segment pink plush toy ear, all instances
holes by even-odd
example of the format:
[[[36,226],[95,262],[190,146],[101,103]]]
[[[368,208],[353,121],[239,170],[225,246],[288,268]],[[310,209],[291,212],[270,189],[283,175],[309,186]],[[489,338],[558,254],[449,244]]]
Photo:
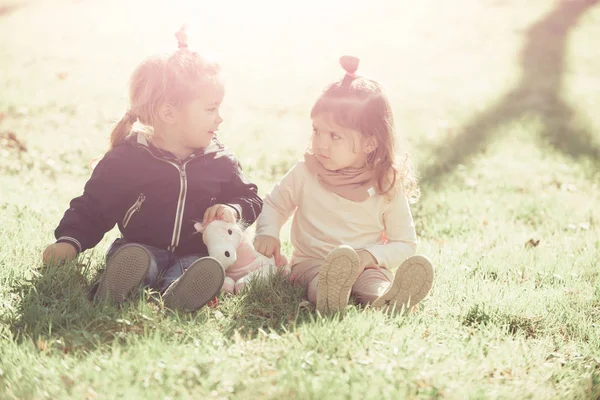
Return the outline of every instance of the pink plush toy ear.
[[[195,228],[197,232],[202,233],[205,231],[206,227],[203,223],[197,222],[194,224],[194,228]]]

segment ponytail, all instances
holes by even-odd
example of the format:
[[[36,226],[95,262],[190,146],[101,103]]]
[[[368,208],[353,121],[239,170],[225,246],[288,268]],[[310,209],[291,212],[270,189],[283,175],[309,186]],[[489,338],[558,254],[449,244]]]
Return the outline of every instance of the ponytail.
[[[212,81],[219,73],[220,69],[217,63],[189,50],[186,27],[182,26],[180,30],[175,34],[178,44],[178,50],[171,55],[157,55],[149,57],[136,67],[131,76],[129,87],[129,110],[115,126],[110,136],[110,150],[120,145],[131,134],[133,125],[137,122],[146,127],[154,128],[154,122],[158,119],[157,112],[159,106],[164,103],[169,103],[177,106],[192,101],[198,94],[199,84]]]
[[[110,137],[110,149],[113,149],[122,143],[125,139],[131,132],[133,125],[138,119],[136,115],[129,110],[124,116],[117,124],[113,130]]]

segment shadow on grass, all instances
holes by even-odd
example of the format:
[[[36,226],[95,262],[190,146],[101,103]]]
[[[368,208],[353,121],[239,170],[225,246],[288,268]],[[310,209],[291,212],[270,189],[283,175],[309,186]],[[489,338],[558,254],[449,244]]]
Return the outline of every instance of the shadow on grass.
[[[238,333],[246,337],[255,337],[262,331],[283,333],[306,321],[313,321],[315,317],[313,308],[302,303],[304,288],[292,285],[285,277],[277,276],[270,280],[250,282],[247,288],[235,296],[221,295],[219,307],[215,309],[207,307],[193,313],[170,311],[164,307],[158,296],[146,290],[140,290],[119,307],[109,303],[90,301],[88,297],[89,290],[97,275],[95,269],[88,266],[69,264],[60,267],[50,266],[33,273],[32,279],[22,279],[11,291],[17,298],[15,309],[1,316],[1,322],[9,327],[14,340],[20,343],[31,342],[41,351],[54,351],[83,355],[104,346],[111,346],[115,341],[124,342],[134,337],[145,337],[158,330],[162,336],[182,340],[189,336],[200,335],[207,329],[214,328],[215,323],[229,339]]]
[[[600,140],[584,127],[577,124],[575,111],[562,98],[565,64],[565,52],[569,33],[576,25],[583,14],[600,0],[562,0],[557,3],[557,7],[527,29],[527,39],[520,54],[520,62],[522,71],[521,78],[516,87],[508,92],[494,105],[467,123],[453,139],[442,143],[434,149],[430,157],[433,162],[422,169],[421,180],[425,185],[437,185],[442,178],[485,147],[499,127],[526,116],[538,116],[542,125],[541,138],[559,151],[569,156],[575,161],[590,162],[595,173],[600,171]]]
[[[197,312],[173,312],[165,308],[159,298],[147,290],[140,290],[119,307],[109,303],[93,302],[88,299],[88,292],[97,273],[88,266],[81,269],[73,264],[59,267],[48,267],[28,280],[24,280],[11,291],[20,299],[14,310],[0,317],[0,322],[8,326],[16,343],[31,342],[40,350],[76,354],[82,356],[103,347],[112,346],[115,342],[124,343],[137,337],[147,337],[155,334],[181,342],[201,337],[208,331],[216,329],[229,339],[239,335],[247,339],[270,333],[283,334],[295,331],[301,324],[327,323],[340,320],[344,317],[337,314],[321,318],[315,311],[315,307],[304,300],[305,288],[292,284],[285,276],[275,275],[272,279],[251,281],[243,291],[235,296],[222,294],[217,308],[205,307]],[[357,306],[349,314],[363,312],[363,307]]]
[[[20,300],[13,311],[2,317],[9,326],[15,341],[20,342],[33,341],[40,351],[57,350],[67,353],[91,351],[102,345],[123,339],[130,335],[145,335],[152,326],[152,319],[147,316],[162,311],[160,305],[153,301],[148,302],[144,297],[138,302],[132,301],[119,308],[111,304],[89,301],[88,296],[92,275],[96,275],[89,266],[67,264],[59,267],[47,266],[39,271],[34,271],[32,279],[24,279],[11,290]]]
[[[299,285],[294,285],[285,276],[277,275],[266,281],[254,280],[238,295],[222,295],[219,310],[223,315],[221,326],[225,336],[230,338],[239,333],[242,337],[251,338],[258,336],[261,332],[268,333],[282,334],[293,332],[302,325],[306,324],[310,325],[333,324],[341,323],[345,318],[353,318],[356,314],[369,313],[373,311],[365,306],[357,303],[353,297],[350,298],[349,305],[342,313],[336,313],[329,315],[320,315],[316,310],[314,304],[308,302],[305,297],[306,289]],[[396,324],[401,325],[408,320],[405,311],[387,314],[382,311],[374,310],[388,318],[394,318]]]
[[[506,313],[498,309],[491,307],[487,307],[483,304],[474,304],[462,319],[463,325],[474,328],[483,327],[490,325],[494,325],[501,328],[506,329],[508,334],[516,336],[522,336],[528,339],[533,339],[540,336],[544,323],[541,317],[534,317],[517,315]]]
[[[226,336],[230,337],[237,332],[245,336],[255,336],[260,329],[266,332],[273,331],[280,333],[293,329],[299,324],[314,320],[314,308],[303,301],[305,289],[289,282],[285,276],[277,275],[267,281],[253,280],[237,296],[223,295],[219,309],[227,318],[222,327]]]

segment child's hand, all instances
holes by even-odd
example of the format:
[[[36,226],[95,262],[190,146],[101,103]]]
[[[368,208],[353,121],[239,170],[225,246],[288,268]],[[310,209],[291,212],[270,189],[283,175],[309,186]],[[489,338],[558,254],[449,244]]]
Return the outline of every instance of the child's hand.
[[[266,235],[258,235],[254,240],[254,246],[256,251],[268,258],[273,257],[277,266],[281,266],[283,261],[282,257],[280,253],[280,243],[278,239],[274,237]]]
[[[365,250],[360,250],[356,252],[359,257],[360,263],[361,268],[378,265],[378,263],[375,257],[369,252]]]
[[[42,258],[43,263],[46,264],[50,263],[55,264],[61,264],[67,261],[70,261],[76,258],[77,254],[77,251],[75,247],[69,243],[62,242],[60,243],[55,243],[48,246],[43,253]]]
[[[215,220],[222,220],[229,223],[237,223],[236,214],[233,208],[222,204],[216,204],[206,209],[204,216],[203,224],[205,226]]]

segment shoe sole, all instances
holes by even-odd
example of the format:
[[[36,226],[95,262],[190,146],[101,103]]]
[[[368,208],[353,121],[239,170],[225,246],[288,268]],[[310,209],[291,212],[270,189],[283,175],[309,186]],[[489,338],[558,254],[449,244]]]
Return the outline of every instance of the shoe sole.
[[[96,297],[102,300],[109,298],[115,302],[122,302],[131,292],[144,278],[148,272],[151,262],[151,255],[146,249],[140,246],[129,246],[117,250],[106,265],[106,270],[101,279],[96,293]]]
[[[386,308],[399,311],[403,309],[408,309],[414,306],[424,299],[431,289],[433,283],[434,271],[432,263],[424,256],[419,255],[410,257],[403,262],[395,273],[395,278],[387,292],[373,302],[372,308]]]
[[[171,309],[179,309],[189,311],[194,311],[201,308],[218,295],[224,283],[225,273],[223,268],[217,260],[209,257],[205,257],[196,261],[186,270],[184,274],[167,289],[163,298],[165,306]]]
[[[319,272],[319,278],[316,309],[323,315],[341,311],[347,306],[352,287],[358,278],[360,268],[360,264],[358,256],[354,250],[348,246],[340,246],[328,254]]]

